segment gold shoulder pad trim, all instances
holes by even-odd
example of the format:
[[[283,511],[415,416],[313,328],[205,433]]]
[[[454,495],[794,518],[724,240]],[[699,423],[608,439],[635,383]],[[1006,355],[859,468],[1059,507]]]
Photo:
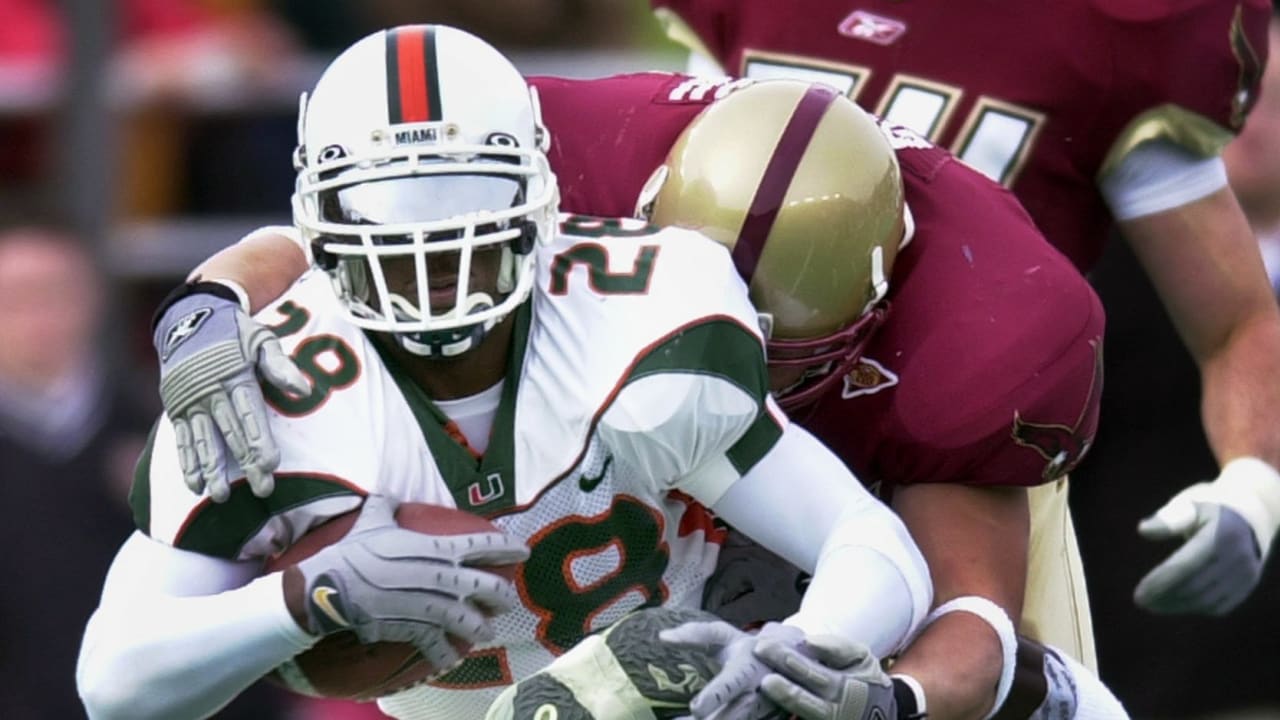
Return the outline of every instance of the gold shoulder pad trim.
[[[1119,165],[1120,161],[1141,144],[1153,140],[1166,140],[1200,157],[1207,158],[1218,155],[1234,135],[1231,131],[1206,117],[1178,105],[1165,104],[1144,112],[1133,120],[1120,135],[1109,151],[1096,177],[1100,181],[1106,177]]]
[[[679,44],[686,47],[692,52],[701,56],[714,65],[724,74],[724,69],[720,62],[701,40],[693,29],[675,12],[669,8],[655,8],[654,14],[667,35],[670,39]]]

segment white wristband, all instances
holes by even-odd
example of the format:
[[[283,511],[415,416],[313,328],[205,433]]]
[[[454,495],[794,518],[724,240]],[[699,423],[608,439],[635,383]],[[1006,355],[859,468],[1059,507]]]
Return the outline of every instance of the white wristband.
[[[988,720],[997,713],[1009,695],[1013,680],[1016,663],[1017,637],[1013,624],[1007,614],[999,605],[984,597],[969,595],[955,598],[934,609],[925,620],[926,627],[944,615],[953,612],[968,612],[987,622],[996,633],[1002,648],[1003,663],[994,704],[983,720]]]
[[[1228,461],[1213,484],[1218,492],[1219,501],[1235,510],[1248,522],[1256,534],[1263,559],[1267,557],[1271,542],[1280,523],[1280,474],[1269,464],[1255,457],[1241,457]]]

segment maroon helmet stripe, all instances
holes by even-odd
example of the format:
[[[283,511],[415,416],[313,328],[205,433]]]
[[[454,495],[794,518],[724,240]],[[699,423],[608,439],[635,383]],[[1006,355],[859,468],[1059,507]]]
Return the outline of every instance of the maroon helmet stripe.
[[[815,130],[826,110],[836,97],[836,92],[827,86],[814,84],[810,87],[799,101],[773,152],[732,251],[733,260],[740,275],[748,284],[752,279],[761,255],[793,176]]]
[[[392,123],[433,121],[441,119],[439,79],[436,66],[435,30],[432,26],[421,25],[399,28],[388,32],[387,49],[387,63],[389,118]]]

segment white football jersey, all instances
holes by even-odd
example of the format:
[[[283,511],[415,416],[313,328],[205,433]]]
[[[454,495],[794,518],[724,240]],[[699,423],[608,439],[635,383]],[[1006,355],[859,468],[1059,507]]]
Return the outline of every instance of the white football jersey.
[[[500,688],[541,668],[588,634],[641,606],[665,604],[699,607],[704,582],[714,568],[722,534],[700,503],[711,504],[775,444],[786,421],[769,396],[763,341],[744,287],[724,247],[687,230],[654,228],[637,221],[562,216],[559,237],[537,250],[537,282],[532,298],[519,309],[507,375],[486,453],[479,459],[451,436],[452,424],[364,333],[341,318],[326,275],[313,271],[257,318],[273,327],[314,388],[307,397],[292,397],[264,385],[272,410],[271,427],[282,454],[273,495],[254,498],[237,466],[223,468],[235,480],[230,500],[219,505],[190,493],[182,482],[171,425],[162,417],[139,467],[132,500],[138,525],[155,539],[188,550],[240,560],[264,558],[283,549],[320,522],[355,508],[367,492],[458,508],[487,517],[532,549],[516,578],[522,605],[496,619],[497,638],[438,681],[382,700],[383,708],[399,717],[480,717]]]

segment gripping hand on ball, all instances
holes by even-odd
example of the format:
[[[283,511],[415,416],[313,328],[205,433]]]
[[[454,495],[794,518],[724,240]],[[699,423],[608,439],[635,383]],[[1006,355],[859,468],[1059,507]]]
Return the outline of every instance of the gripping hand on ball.
[[[473,565],[508,565],[523,561],[529,553],[524,544],[497,531],[463,535],[435,536],[399,527],[394,518],[396,502],[384,496],[368,496],[354,526],[342,539],[297,564],[305,594],[305,628],[317,636],[352,630],[363,644],[384,641],[413,643],[428,661],[443,669],[452,666],[461,658],[449,641],[449,635],[470,644],[491,640],[494,634],[488,616],[509,610],[518,597],[511,581]]]

